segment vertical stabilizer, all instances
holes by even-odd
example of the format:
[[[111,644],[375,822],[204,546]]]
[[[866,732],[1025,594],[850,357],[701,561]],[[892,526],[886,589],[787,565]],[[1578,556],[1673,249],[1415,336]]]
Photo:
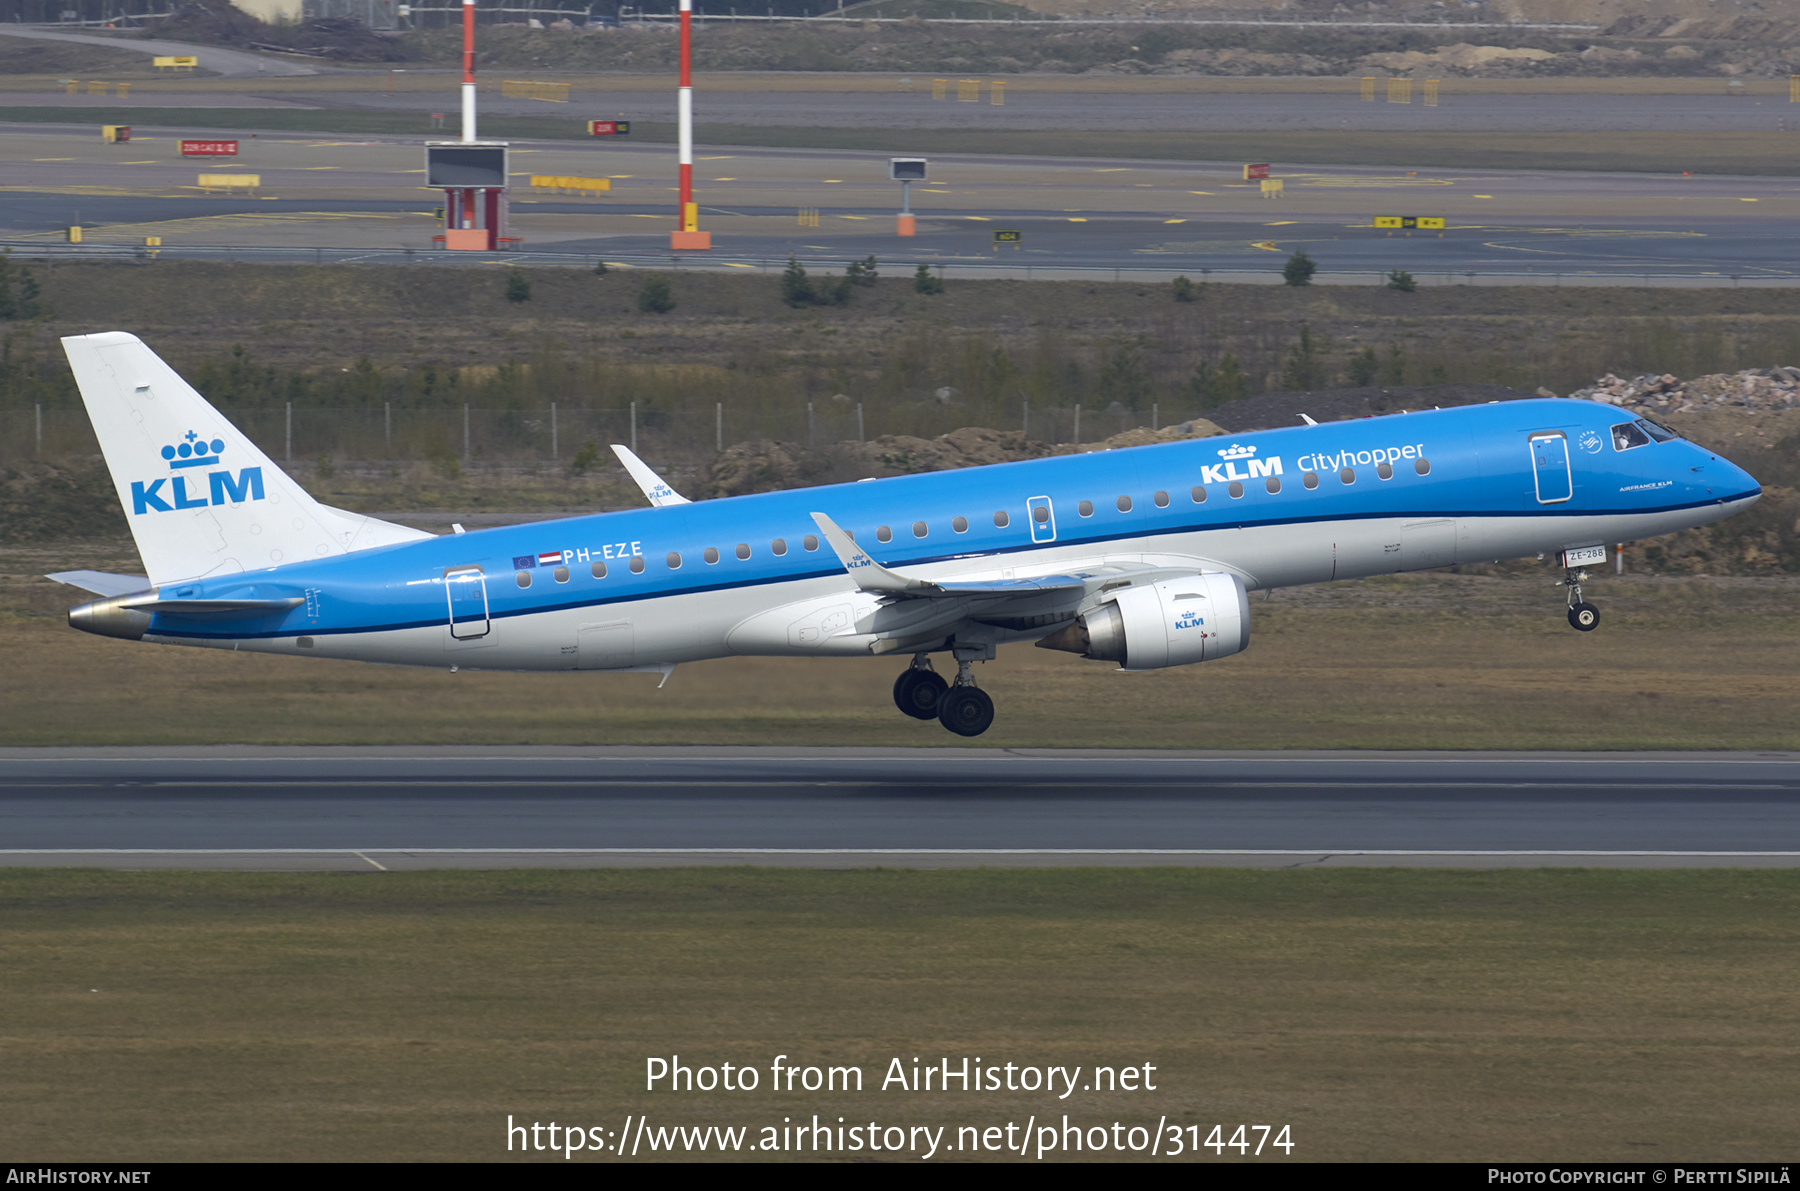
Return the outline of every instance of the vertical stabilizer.
[[[204,576],[257,570],[281,564],[426,538],[432,535],[319,504],[134,335],[119,331],[66,338],[62,341],[150,581],[157,585]]]

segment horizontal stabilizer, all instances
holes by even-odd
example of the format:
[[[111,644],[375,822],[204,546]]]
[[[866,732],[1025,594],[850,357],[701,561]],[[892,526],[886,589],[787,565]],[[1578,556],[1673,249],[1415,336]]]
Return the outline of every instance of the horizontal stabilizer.
[[[189,599],[158,599],[155,593],[149,593],[141,598],[119,601],[119,607],[159,615],[173,615],[203,619],[237,619],[264,616],[287,611],[305,603],[305,597]]]
[[[668,507],[692,503],[676,491],[627,447],[613,443],[612,449],[653,506],[658,507]]]
[[[1058,576],[966,582],[936,582],[902,574],[877,564],[853,539],[825,514],[815,512],[810,515],[861,590],[889,595],[911,597],[951,597],[1020,596],[1084,590],[1086,581],[1078,577]]]
[[[117,574],[87,570],[77,570],[49,574],[44,577],[102,596],[120,596],[144,591],[152,586],[147,576]]]

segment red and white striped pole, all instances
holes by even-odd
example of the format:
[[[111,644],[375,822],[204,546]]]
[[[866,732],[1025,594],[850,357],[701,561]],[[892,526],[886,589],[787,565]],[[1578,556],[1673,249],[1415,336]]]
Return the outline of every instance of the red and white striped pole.
[[[461,140],[467,144],[476,141],[475,21],[475,0],[463,0],[463,78],[461,90]]]
[[[680,28],[678,101],[678,180],[680,211],[680,228],[671,235],[671,247],[676,250],[710,250],[710,234],[698,229],[697,205],[693,199],[692,166],[691,0],[679,0]]]

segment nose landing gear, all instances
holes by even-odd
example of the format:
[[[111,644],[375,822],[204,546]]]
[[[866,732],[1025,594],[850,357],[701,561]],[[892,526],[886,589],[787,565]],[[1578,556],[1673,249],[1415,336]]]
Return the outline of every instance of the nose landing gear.
[[[1600,619],[1598,607],[1584,601],[1581,584],[1589,578],[1587,572],[1573,567],[1567,569],[1562,585],[1568,590],[1568,619],[1571,626],[1579,631],[1588,632],[1596,628]]]

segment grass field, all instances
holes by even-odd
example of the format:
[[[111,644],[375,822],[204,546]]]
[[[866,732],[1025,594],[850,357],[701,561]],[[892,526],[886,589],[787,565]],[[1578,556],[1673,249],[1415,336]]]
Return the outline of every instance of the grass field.
[[[8,1075],[0,1083],[0,1150],[15,1160],[505,1160],[505,1118],[619,1129],[630,1112],[659,1125],[777,1125],[785,1118],[984,1127],[1044,1118],[1091,1124],[1291,1125],[1295,1160],[1785,1160],[1800,1140],[1793,1105],[1800,1096],[1800,883],[1790,871],[1452,871],[1012,870],[810,872],[710,870],[292,875],[0,870],[0,1019]],[[1156,1091],[1051,1094],[878,1091],[889,1062],[968,1056],[996,1065],[1154,1065]],[[757,1093],[644,1093],[645,1058],[675,1054],[687,1065],[750,1064],[762,1070]],[[778,1054],[794,1065],[860,1065],[865,1092],[772,1092],[766,1070]]]
[[[843,151],[1235,162],[1252,159],[1306,164],[1505,170],[1570,170],[1757,175],[1785,175],[1794,137],[1784,132],[1415,132],[1279,131],[1195,133],[1142,131],[881,129],[758,126],[711,122],[702,117],[695,123],[695,140],[702,145],[821,149]],[[0,106],[0,123],[105,125],[358,134],[423,135],[433,131],[425,113],[350,110]],[[483,116],[483,135],[516,139],[589,140],[584,121],[570,117]],[[674,143],[674,123],[633,120],[633,142]]]
[[[1253,644],[1241,655],[1200,666],[1139,675],[1030,646],[1010,647],[977,674],[1000,708],[985,746],[1201,748],[1800,749],[1800,627],[1794,579],[1603,578],[1588,591],[1608,619],[1595,634],[1569,630],[1551,570],[1509,576],[1427,574],[1287,591],[1252,602]],[[0,745],[267,743],[861,744],[939,746],[950,741],[940,726],[902,718],[890,701],[895,660],[734,658],[685,666],[659,691],[657,675],[452,673],[130,643],[80,634],[64,625],[62,611],[86,596],[32,575],[65,568],[134,569],[126,542],[109,554],[48,548],[2,554],[0,648],[11,663],[0,671]]]

